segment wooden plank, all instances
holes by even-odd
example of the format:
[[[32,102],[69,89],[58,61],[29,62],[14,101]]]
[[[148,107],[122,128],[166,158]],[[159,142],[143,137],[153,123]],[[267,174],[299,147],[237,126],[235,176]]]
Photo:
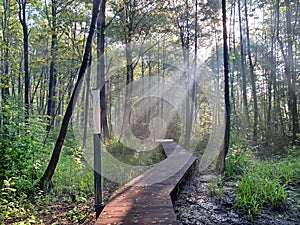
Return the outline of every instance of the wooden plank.
[[[178,144],[175,142],[171,140],[160,140],[162,141],[157,141],[160,142],[162,144],[164,151],[167,157],[169,157],[173,152]]]

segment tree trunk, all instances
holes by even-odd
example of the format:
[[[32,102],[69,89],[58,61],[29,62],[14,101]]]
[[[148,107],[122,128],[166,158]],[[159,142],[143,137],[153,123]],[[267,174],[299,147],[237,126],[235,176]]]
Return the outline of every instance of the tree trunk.
[[[8,31],[9,27],[9,19],[10,1],[8,0],[4,0],[3,3],[3,13],[2,26],[3,44],[4,46],[2,47],[3,53],[3,73],[1,76],[1,96],[2,100],[1,109],[2,114],[0,118],[0,124],[3,128],[3,135],[7,135],[8,131],[4,125],[7,124],[7,120],[8,120],[6,111],[6,107],[3,107],[8,104],[7,98],[10,94],[9,89],[9,35]],[[17,79],[20,79],[20,75],[19,78]]]
[[[4,53],[4,62],[3,69],[4,73],[2,77],[1,75],[2,97],[3,103],[6,104],[7,97],[9,94],[9,83],[8,79],[9,67],[9,63],[8,59],[9,55],[9,40],[8,42],[9,37],[8,33],[9,19],[8,15],[10,8],[10,1],[8,0],[4,0],[6,1],[3,1],[4,6],[2,7],[4,8],[3,15],[3,23],[2,31],[4,47],[3,49]]]
[[[197,70],[197,66],[198,48],[198,0],[196,0],[195,3],[195,25],[194,44],[194,60],[193,64],[194,68],[193,70],[192,97],[191,107],[190,114],[189,122],[188,127],[188,142],[190,141],[190,137],[192,132],[193,124],[193,117],[195,105],[196,93],[196,82],[195,84]]]
[[[97,88],[100,88],[100,97],[101,119],[101,126],[103,133],[103,137],[106,139],[110,138],[109,137],[109,133],[107,119],[107,109],[106,94],[105,73],[105,60],[104,56],[105,46],[105,12],[106,0],[102,0],[100,8],[100,11],[98,19],[97,30],[98,30],[97,37],[97,58],[98,62],[97,67]]]
[[[285,0],[286,12],[286,16],[287,38],[287,54],[286,75],[288,80],[289,78],[291,83],[290,86],[289,90],[290,106],[290,111],[292,119],[292,143],[295,144],[296,142],[297,136],[298,131],[299,133],[299,125],[297,107],[297,97],[295,88],[296,86],[296,77],[294,73],[294,66],[293,45],[293,35],[292,28],[291,15],[290,4],[290,0]]]
[[[248,105],[247,94],[247,82],[246,78],[245,59],[244,49],[243,32],[242,26],[241,7],[241,0],[238,0],[238,6],[239,22],[240,40],[240,45],[241,63],[242,82],[242,89],[243,103],[243,107],[244,117],[245,115],[244,121],[246,121],[246,125],[248,123],[249,119]]]
[[[82,146],[84,150],[86,148],[86,144],[88,132],[88,126],[89,116],[88,114],[89,110],[89,106],[90,84],[91,67],[90,65],[87,72],[86,85],[86,89],[84,94],[85,98],[84,114],[83,129],[83,144]]]
[[[51,58],[49,74],[49,90],[47,102],[47,111],[48,123],[47,130],[49,131],[54,123],[55,117],[55,111],[56,99],[55,101],[56,91],[57,76],[56,67],[56,55],[57,35],[57,31],[56,26],[57,28],[57,21],[56,23],[57,17],[57,0],[52,0],[52,24],[51,31],[52,35],[51,38]]]
[[[229,149],[230,133],[230,99],[229,78],[229,57],[228,52],[227,35],[226,14],[226,0],[222,0],[222,12],[223,32],[223,41],[224,45],[223,49],[224,63],[224,86],[225,84],[224,91],[225,107],[226,111],[225,118],[226,122],[224,140],[224,145],[222,151],[220,152],[217,164],[217,171],[220,173],[224,172],[225,159],[227,155]]]
[[[232,108],[232,115],[234,115],[236,121],[237,116],[236,109],[236,100],[235,95],[234,84],[235,78],[234,69],[236,65],[236,60],[233,60],[232,64],[231,65],[232,71],[231,71],[229,79],[230,79],[230,93]],[[236,33],[235,29],[236,17],[236,0],[233,0],[232,4],[231,13],[232,23],[231,27],[232,37],[233,42],[232,45],[233,45],[231,49],[230,45],[229,48],[230,53],[232,53],[232,49],[233,47],[233,53],[235,57],[237,56],[236,43]]]
[[[295,144],[296,142],[297,137],[297,133],[299,130],[298,120],[297,107],[297,98],[295,90],[295,85],[293,82],[293,58],[292,37],[291,20],[289,0],[285,0],[286,10],[286,16],[287,34],[288,40],[287,53],[285,53],[284,49],[284,45],[279,35],[280,12],[279,7],[280,2],[277,0],[276,2],[277,24],[277,33],[276,37],[279,44],[282,55],[284,60],[285,68],[285,75],[287,83],[288,93],[288,98],[289,114],[291,117],[292,139],[292,143]]]
[[[131,82],[133,81],[134,77],[133,59],[132,52],[132,40],[133,26],[133,22],[134,18],[133,13],[131,10],[133,10],[133,6],[130,2],[124,1],[124,4],[126,4],[125,17],[126,17],[125,22],[126,24],[125,29],[125,33],[126,63],[126,88],[125,92],[124,109],[123,121],[122,122],[119,140],[118,141],[120,142],[122,138],[124,129],[127,122],[129,122],[127,117],[129,114],[129,110],[131,98],[132,86]]]
[[[26,7],[27,1],[25,0],[20,0],[18,1],[19,7],[19,17],[23,32],[23,44],[24,64],[24,79],[25,89],[24,93],[25,113],[25,117],[29,119],[30,111],[30,84],[29,65],[29,43],[28,30],[26,18],[27,17],[26,12]]]
[[[275,33],[276,29],[275,25],[272,25],[271,48],[271,52],[270,53],[271,57],[270,68],[270,78],[268,84],[268,100],[269,104],[268,106],[267,125],[267,129],[271,129],[272,128],[276,130],[277,126],[272,126],[271,119],[272,121],[272,109],[273,103],[272,105],[272,100],[274,101],[274,108],[276,111],[276,99],[273,99],[274,98],[272,97],[277,95],[277,91],[276,84],[277,83],[276,78],[276,59],[274,55],[275,49]],[[273,24],[277,23],[276,22],[276,19],[274,18],[274,14],[272,11],[271,22]],[[274,116],[273,121],[276,122],[277,120],[276,116],[275,118]],[[272,91],[273,88],[273,93]],[[269,136],[268,134],[267,137]],[[274,92],[274,96],[273,94]]]
[[[191,105],[189,97],[189,78],[188,73],[190,65],[190,52],[189,52],[191,33],[190,35],[189,16],[190,16],[189,11],[189,2],[185,0],[185,8],[183,18],[185,19],[181,22],[178,17],[177,20],[177,25],[178,25],[182,51],[183,53],[183,60],[184,70],[182,74],[183,78],[183,80],[185,83],[186,92],[185,105],[185,145],[188,146],[190,141],[191,129],[191,123],[192,119],[191,114]]]
[[[257,98],[256,85],[256,81],[254,73],[254,67],[251,54],[251,46],[250,41],[249,28],[248,13],[247,0],[244,0],[245,8],[246,29],[247,43],[247,50],[249,63],[250,71],[251,84],[252,88],[253,106],[253,145],[257,145],[257,135],[258,117],[258,111]]]
[[[90,28],[86,42],[86,46],[81,66],[79,71],[78,78],[73,91],[68,105],[63,119],[61,127],[54,149],[49,163],[43,175],[40,180],[40,188],[44,189],[48,188],[51,181],[57,165],[61,151],[67,132],[69,124],[73,111],[73,107],[78,97],[78,95],[82,82],[84,76],[88,66],[91,58],[92,42],[93,36],[95,31],[98,15],[100,10],[100,6],[101,0],[94,0],[93,3],[92,19],[91,20]]]

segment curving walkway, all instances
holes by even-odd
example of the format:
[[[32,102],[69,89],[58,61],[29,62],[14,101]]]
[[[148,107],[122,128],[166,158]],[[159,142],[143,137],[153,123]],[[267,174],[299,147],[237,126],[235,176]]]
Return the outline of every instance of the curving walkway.
[[[172,140],[160,140],[165,152],[167,158],[159,163],[143,174],[137,177],[114,192],[109,201],[104,208],[95,224],[96,225],[130,225],[135,224],[144,225],[152,224],[173,225],[177,224],[176,217],[173,207],[171,196],[187,173],[196,161],[196,157]]]

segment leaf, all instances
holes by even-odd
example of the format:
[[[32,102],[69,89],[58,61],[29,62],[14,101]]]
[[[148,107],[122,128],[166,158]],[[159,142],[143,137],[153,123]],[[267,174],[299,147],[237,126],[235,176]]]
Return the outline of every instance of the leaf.
[[[8,189],[10,186],[10,180],[4,180],[4,184]]]

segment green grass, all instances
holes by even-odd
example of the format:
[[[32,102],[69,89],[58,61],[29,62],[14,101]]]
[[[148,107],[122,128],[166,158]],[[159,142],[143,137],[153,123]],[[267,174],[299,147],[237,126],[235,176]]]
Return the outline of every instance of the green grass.
[[[255,157],[255,154],[260,153],[256,149],[247,145],[245,141],[238,141],[234,139],[229,150],[226,160],[225,173],[224,175],[226,179],[230,179],[237,183],[236,202],[236,206],[246,212],[250,216],[254,216],[260,213],[262,208],[269,208],[274,210],[278,209],[282,209],[286,207],[288,197],[290,193],[286,190],[292,189],[295,190],[299,190],[300,182],[300,159],[299,154],[300,150],[300,146],[291,146],[286,149],[288,150],[281,151],[282,153],[280,157],[278,155],[274,158],[266,160],[260,160]]]
[[[286,189],[290,186],[295,186],[299,185],[300,175],[300,157],[289,157],[284,159],[278,160],[270,160],[258,161],[251,166],[248,171],[244,173],[240,180],[238,184],[238,188],[236,198],[238,207],[246,211],[249,216],[255,215],[259,214],[260,208],[265,207],[275,209],[284,208],[287,202],[287,194]]]

